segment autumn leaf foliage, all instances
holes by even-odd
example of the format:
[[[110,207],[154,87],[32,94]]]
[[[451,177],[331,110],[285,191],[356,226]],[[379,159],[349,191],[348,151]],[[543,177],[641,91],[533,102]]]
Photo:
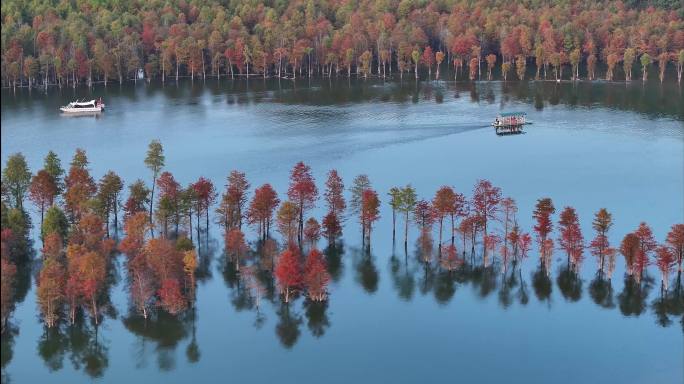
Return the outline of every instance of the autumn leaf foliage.
[[[276,267],[275,274],[281,292],[285,297],[285,302],[289,303],[291,293],[301,287],[303,279],[299,254],[293,247],[290,247],[282,252],[280,256]]]
[[[306,287],[308,296],[312,301],[324,301],[327,297],[327,286],[330,280],[330,276],[328,272],[325,260],[322,253],[316,249],[312,249],[309,254],[306,261],[304,271],[304,283]]]

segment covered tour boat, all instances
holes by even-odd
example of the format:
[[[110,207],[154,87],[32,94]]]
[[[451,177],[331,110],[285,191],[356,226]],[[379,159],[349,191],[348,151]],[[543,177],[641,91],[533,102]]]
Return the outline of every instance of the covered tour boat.
[[[521,126],[526,124],[526,112],[508,112],[506,113],[502,113],[497,116],[492,124],[493,127],[500,128]]]
[[[519,134],[524,133],[523,128],[524,124],[529,124],[526,120],[526,112],[508,112],[506,113],[502,113],[497,116],[492,124],[495,128],[497,135],[504,135]]]
[[[78,101],[72,102],[67,105],[59,108],[64,113],[90,113],[101,112],[105,110],[105,105],[100,97],[99,99],[95,100],[85,101]]]

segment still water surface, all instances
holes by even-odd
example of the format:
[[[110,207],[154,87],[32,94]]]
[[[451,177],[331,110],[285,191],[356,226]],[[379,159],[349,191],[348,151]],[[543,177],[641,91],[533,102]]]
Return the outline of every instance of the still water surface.
[[[486,177],[519,203],[519,224],[531,232],[531,211],[537,198],[550,195],[558,209],[570,204],[577,209],[586,239],[590,239],[592,213],[605,206],[615,217],[610,240],[615,245],[645,219],[661,242],[672,224],[684,221],[684,98],[677,84],[501,83],[334,81],[265,82],[260,80],[154,86],[94,88],[93,97],[103,96],[109,109],[99,117],[61,117],[56,108],[75,98],[93,98],[84,90],[2,93],[2,160],[21,150],[35,172],[48,150],[54,150],[66,165],[77,147],[86,148],[96,179],[112,168],[129,183],[139,177],[151,182],[143,161],[148,142],[158,137],[165,147],[166,167],[184,186],[204,175],[221,187],[231,168],[245,171],[253,187],[269,181],[282,196],[286,193],[289,170],[300,159],[310,164],[322,191],[326,171],[336,167],[348,185],[356,174],[367,173],[383,200],[382,217],[373,233],[371,255],[361,252],[358,222],[348,219],[342,246],[326,251],[333,280],[327,304],[313,305],[300,298],[286,308],[272,292],[258,310],[223,255],[223,242],[217,228],[211,228],[209,246],[202,251],[195,311],[177,319],[161,314],[147,323],[129,311],[123,259],[118,260],[118,281],[111,291],[112,307],[97,330],[88,322],[49,333],[42,327],[35,299],[35,265],[31,283],[13,315],[14,332],[2,339],[2,382],[189,382],[193,380],[248,382],[483,382],[570,383],[609,382],[634,383],[681,383],[684,378],[684,291],[661,298],[658,273],[653,265],[641,288],[626,284],[621,256],[611,283],[595,280],[596,261],[587,253],[579,280],[567,273],[565,256],[556,251],[549,279],[538,271],[538,254],[534,249],[521,268],[503,275],[499,263],[483,271],[480,261],[453,275],[421,263],[414,227],[408,253],[391,242],[391,215],[385,194],[391,186],[412,183],[422,198],[430,199],[437,188],[446,183],[469,195],[476,180]],[[531,122],[524,135],[497,137],[488,125],[498,111],[525,110]],[[312,214],[320,219],[324,211],[321,203]]]

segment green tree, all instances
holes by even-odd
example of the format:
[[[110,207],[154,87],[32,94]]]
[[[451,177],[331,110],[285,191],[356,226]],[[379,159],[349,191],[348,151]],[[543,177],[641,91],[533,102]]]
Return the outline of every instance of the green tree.
[[[113,214],[114,220],[114,226],[115,230],[118,229],[118,214],[120,203],[120,193],[123,188],[123,183],[121,179],[117,174],[110,170],[101,178],[99,185],[98,200],[99,200],[104,218],[107,236],[109,236],[109,231],[110,213]]]
[[[59,194],[63,192],[64,188],[64,184],[63,177],[65,172],[61,165],[61,162],[57,154],[52,151],[49,151],[44,160],[44,168],[48,173],[52,177],[55,184],[58,188]]]
[[[67,238],[69,229],[69,223],[67,217],[61,209],[55,205],[52,205],[46,212],[41,231],[41,236],[44,240],[50,233],[57,233],[64,242]]]
[[[164,166],[165,162],[165,157],[163,153],[163,149],[162,145],[159,140],[153,140],[148,147],[147,155],[144,161],[147,168],[151,170],[153,174],[152,186],[151,191],[149,213],[150,221],[152,224],[152,215],[154,204],[154,196],[155,186],[157,179],[159,173]]]
[[[392,225],[393,225],[392,229],[393,243],[395,239],[396,229],[396,213],[399,209],[401,204],[402,190],[397,187],[392,187],[389,192],[390,199],[389,203],[392,209]]]
[[[414,188],[409,184],[402,188],[399,201],[398,210],[404,214],[405,222],[405,235],[404,244],[406,250],[408,241],[409,214],[413,212],[415,207],[417,203],[417,195]]]
[[[26,196],[27,191],[30,185],[31,179],[31,173],[29,169],[24,156],[20,153],[15,153],[9,157],[2,174],[3,178],[2,182],[3,186],[3,192],[7,194],[7,197],[10,203],[14,208],[23,209],[23,202]]]
[[[627,81],[631,81],[632,77],[632,69],[633,63],[636,57],[636,52],[634,48],[627,48],[624,53],[623,58],[623,65],[625,73],[626,79]]]

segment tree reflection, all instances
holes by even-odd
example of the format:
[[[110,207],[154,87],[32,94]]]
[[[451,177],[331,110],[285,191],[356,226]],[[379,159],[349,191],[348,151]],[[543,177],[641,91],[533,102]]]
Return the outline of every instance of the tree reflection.
[[[481,298],[485,298],[495,291],[497,287],[497,280],[495,268],[492,266],[485,267],[481,265],[471,267],[470,271],[471,281],[474,287],[478,289],[478,296]]]
[[[400,259],[393,253],[390,259],[389,265],[390,269],[390,273],[393,283],[398,295],[402,300],[409,301],[412,299],[415,288],[415,279],[413,275],[413,271],[410,270],[407,257]]]
[[[439,271],[436,276],[434,294],[435,298],[439,304],[444,305],[448,303],[453,297],[456,291],[455,271]]]
[[[651,304],[651,307],[656,317],[656,323],[662,327],[667,327],[671,325],[673,321],[672,318],[682,317],[684,320],[684,297],[681,279],[681,274],[679,272],[675,286],[670,291],[662,291],[659,297],[655,298]]]
[[[377,291],[379,282],[379,274],[373,260],[373,256],[370,251],[366,252],[363,252],[359,249],[353,249],[352,252],[355,264],[356,280],[368,294],[373,294]]]
[[[313,301],[308,299],[304,301],[305,315],[307,319],[307,325],[311,333],[314,337],[319,338],[324,335],[326,331],[330,326],[330,321],[327,313],[328,305],[328,300],[320,301]]]
[[[171,315],[163,311],[158,311],[155,315],[151,316],[146,319],[132,311],[129,316],[123,319],[124,326],[132,333],[138,337],[138,356],[137,360],[142,362],[146,361],[146,357],[150,352],[148,343],[152,343],[153,348],[151,352],[156,354],[158,366],[162,371],[169,371],[175,369],[175,361],[174,352],[179,343],[189,335],[193,326],[194,316],[194,308],[178,315]]]
[[[19,333],[19,329],[14,323],[8,322],[4,331],[1,336],[0,341],[0,361],[2,372],[2,383],[7,383],[10,381],[10,377],[5,370],[7,366],[12,359],[13,355],[13,349],[16,337]]]
[[[328,271],[333,281],[338,282],[341,278],[343,274],[344,270],[344,265],[342,261],[342,257],[344,254],[344,243],[340,240],[328,244],[324,251],[326,258]]]
[[[633,275],[626,275],[623,290],[618,296],[619,308],[622,314],[626,316],[638,316],[642,314],[646,308],[647,304],[646,302],[648,295],[653,283],[653,279],[645,274],[640,281],[636,280]]]
[[[278,320],[275,329],[277,335],[281,343],[285,348],[290,349],[296,344],[301,333],[299,329],[302,322],[301,316],[292,309],[291,310],[290,305],[282,302],[277,312]]]
[[[589,286],[589,294],[593,301],[598,305],[604,308],[611,309],[615,307],[614,297],[612,285],[611,280],[603,277],[601,273],[597,273],[595,278],[591,282]]]
[[[542,302],[546,301],[550,303],[550,301],[552,290],[552,282],[549,276],[549,274],[544,266],[540,265],[537,269],[532,275],[532,282],[535,293],[538,300]]]
[[[575,303],[580,300],[582,295],[582,281],[578,275],[569,264],[567,264],[561,268],[557,277],[557,284],[562,295],[565,299]]]

